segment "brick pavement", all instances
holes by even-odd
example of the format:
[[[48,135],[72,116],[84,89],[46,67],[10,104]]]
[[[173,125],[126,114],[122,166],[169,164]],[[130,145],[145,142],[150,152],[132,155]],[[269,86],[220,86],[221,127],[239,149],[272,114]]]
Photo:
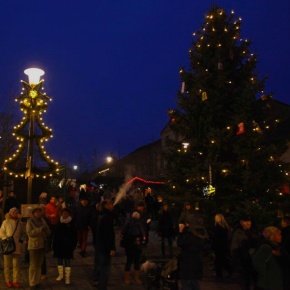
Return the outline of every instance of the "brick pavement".
[[[76,249],[72,263],[71,285],[65,285],[63,281],[58,282],[55,280],[57,276],[57,261],[52,257],[52,253],[47,253],[47,278],[41,282],[42,289],[55,290],[74,290],[78,289],[97,290],[97,289],[92,282],[94,259],[94,252],[91,240],[91,235],[89,239],[87,251],[87,255],[84,259],[79,255],[80,250]],[[116,237],[117,255],[112,260],[112,271],[108,287],[108,290],[134,290],[142,290],[146,289],[146,277],[144,274],[140,277],[144,283],[143,285],[138,285],[134,284],[133,279],[131,285],[125,285],[123,282],[123,275],[125,260],[124,250],[118,246],[119,244],[119,234],[120,230],[116,228]],[[219,282],[215,281],[212,271],[207,270],[203,279],[201,282],[201,290],[238,290],[239,288],[234,278],[225,282]],[[150,233],[150,240],[148,246],[143,253],[153,261],[160,261],[160,242],[156,234]],[[28,290],[28,265],[23,262],[24,254],[21,260],[20,278],[19,283],[23,285],[20,289]],[[3,257],[0,261],[1,276],[0,281],[0,290],[8,289],[5,285],[3,271]],[[174,253],[178,254],[178,248],[174,245]]]

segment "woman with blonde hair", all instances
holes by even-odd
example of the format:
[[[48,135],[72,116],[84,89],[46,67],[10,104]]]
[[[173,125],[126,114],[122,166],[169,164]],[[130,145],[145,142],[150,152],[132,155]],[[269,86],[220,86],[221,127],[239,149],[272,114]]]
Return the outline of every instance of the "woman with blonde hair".
[[[222,278],[223,276],[223,269],[227,270],[229,275],[233,274],[232,273],[232,268],[229,262],[230,250],[229,239],[229,235],[231,231],[232,231],[225,218],[222,214],[219,213],[215,215],[214,221],[213,244],[213,248],[215,256],[215,266],[216,278]]]
[[[19,289],[20,285],[18,281],[19,275],[19,258],[22,251],[22,247],[21,242],[26,239],[25,236],[25,229],[21,221],[21,217],[16,207],[12,207],[9,211],[5,216],[5,219],[2,224],[0,230],[0,238],[3,240],[13,235],[16,248],[14,253],[6,255],[3,255],[4,259],[4,271],[5,283],[8,288],[14,287]],[[12,274],[13,280],[10,279],[11,269],[11,262],[13,269]]]

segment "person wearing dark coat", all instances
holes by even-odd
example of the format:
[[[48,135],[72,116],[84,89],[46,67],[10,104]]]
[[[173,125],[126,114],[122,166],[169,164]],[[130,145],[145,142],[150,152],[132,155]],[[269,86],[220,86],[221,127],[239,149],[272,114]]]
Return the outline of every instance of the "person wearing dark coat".
[[[12,191],[10,191],[7,197],[4,202],[4,214],[8,213],[10,210],[10,209],[15,207],[16,208],[20,211],[20,205],[14,192]]]
[[[158,234],[161,238],[161,247],[162,257],[165,258],[165,242],[167,239],[168,245],[170,258],[174,257],[173,256],[173,251],[172,247],[174,231],[173,220],[172,216],[169,210],[169,205],[165,201],[162,205],[162,208],[159,214],[158,230]]]
[[[145,232],[146,239],[144,242],[145,246],[149,241],[149,233],[150,229],[151,219],[149,215],[146,211],[145,201],[139,201],[137,204],[136,211],[139,212],[140,216],[140,220],[143,228]]]
[[[147,212],[153,221],[154,220],[155,220],[154,206],[155,198],[150,194],[152,193],[148,192],[144,200],[146,204],[146,208]]]
[[[95,231],[96,235],[95,242],[95,268],[97,269],[94,274],[94,281],[98,281],[98,290],[107,290],[107,286],[111,270],[111,257],[115,256],[116,251],[115,242],[114,221],[113,208],[113,204],[111,200],[104,199],[101,204],[101,211],[99,215],[98,214],[97,228]]]
[[[85,257],[88,237],[89,227],[91,225],[91,221],[93,212],[93,208],[88,204],[88,199],[85,197],[83,197],[80,202],[76,209],[75,218],[75,226],[77,230],[78,240],[79,245],[81,249],[80,253],[82,257]]]
[[[245,214],[240,217],[240,225],[233,233],[232,239],[230,247],[231,252],[231,256],[233,260],[233,264],[237,272],[240,285],[243,290],[250,290],[252,284],[256,287],[256,273],[253,268],[252,262],[251,255],[257,248],[259,243],[258,236],[252,228],[252,222],[250,217]]]
[[[215,221],[213,233],[213,248],[215,256],[215,266],[216,278],[222,278],[223,276],[223,269],[227,270],[230,276],[232,273],[232,268],[229,262],[230,251],[229,246],[229,234],[231,231],[231,229],[228,224],[226,220],[222,214],[216,214],[215,217]]]
[[[253,253],[252,258],[254,268],[257,273],[257,285],[259,288],[259,290],[284,290],[283,275],[282,271],[283,267],[283,256],[280,250],[280,244],[282,240],[281,232],[278,228],[273,226],[269,226],[264,229],[263,234],[265,240],[257,250]]]
[[[139,277],[140,261],[141,256],[142,252],[142,241],[146,239],[144,230],[141,223],[140,219],[140,215],[138,212],[134,212],[130,218],[126,223],[123,228],[121,232],[121,237],[124,241],[124,246],[126,254],[127,260],[125,266],[124,283],[128,285],[130,284],[130,269],[133,262],[134,264],[134,278],[137,285],[142,283]]]
[[[283,269],[284,283],[284,290],[290,290],[290,274],[289,276],[290,270],[290,217],[286,216],[282,219],[281,224],[281,231],[282,237],[281,250],[285,258],[285,261]]]
[[[77,243],[77,235],[72,217],[71,218],[69,209],[64,208],[58,224],[55,229],[55,233],[54,234],[52,247],[54,252],[53,256],[58,259],[58,267],[57,265],[58,272],[58,276],[56,279],[57,281],[61,281],[65,275],[65,284],[70,284],[71,268],[71,259],[73,259],[73,253],[76,247]]]
[[[191,224],[189,219],[188,221],[188,226],[184,224],[179,224],[179,233],[177,237],[177,245],[181,248],[181,252],[178,259],[178,274],[181,284],[181,290],[200,290],[199,280],[201,280],[203,275],[203,240],[208,236],[204,228],[195,224]]]

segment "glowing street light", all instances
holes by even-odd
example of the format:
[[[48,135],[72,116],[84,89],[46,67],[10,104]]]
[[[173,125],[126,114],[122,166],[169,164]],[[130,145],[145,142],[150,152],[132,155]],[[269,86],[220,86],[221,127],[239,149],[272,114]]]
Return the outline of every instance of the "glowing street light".
[[[34,85],[34,86],[38,84],[40,81],[40,77],[46,73],[42,70],[37,68],[29,68],[25,70],[24,71],[24,72],[27,76],[28,74],[29,83],[30,85]]]
[[[111,163],[113,160],[114,159],[110,156],[109,155],[106,159],[107,163]]]

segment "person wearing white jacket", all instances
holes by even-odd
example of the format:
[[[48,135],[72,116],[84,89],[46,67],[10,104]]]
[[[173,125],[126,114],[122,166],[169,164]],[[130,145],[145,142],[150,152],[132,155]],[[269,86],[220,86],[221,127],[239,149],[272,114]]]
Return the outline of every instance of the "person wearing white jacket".
[[[18,282],[19,270],[19,258],[22,251],[22,247],[21,243],[26,240],[25,235],[25,229],[21,221],[21,217],[16,207],[12,207],[9,211],[5,216],[5,219],[2,224],[0,230],[0,238],[3,240],[13,235],[14,242],[16,247],[15,251],[11,254],[7,255],[3,255],[4,259],[4,269],[5,283],[8,288],[14,287],[19,289],[20,285]],[[12,280],[10,279],[11,275],[11,261],[12,263],[12,269],[13,267],[12,276]]]

